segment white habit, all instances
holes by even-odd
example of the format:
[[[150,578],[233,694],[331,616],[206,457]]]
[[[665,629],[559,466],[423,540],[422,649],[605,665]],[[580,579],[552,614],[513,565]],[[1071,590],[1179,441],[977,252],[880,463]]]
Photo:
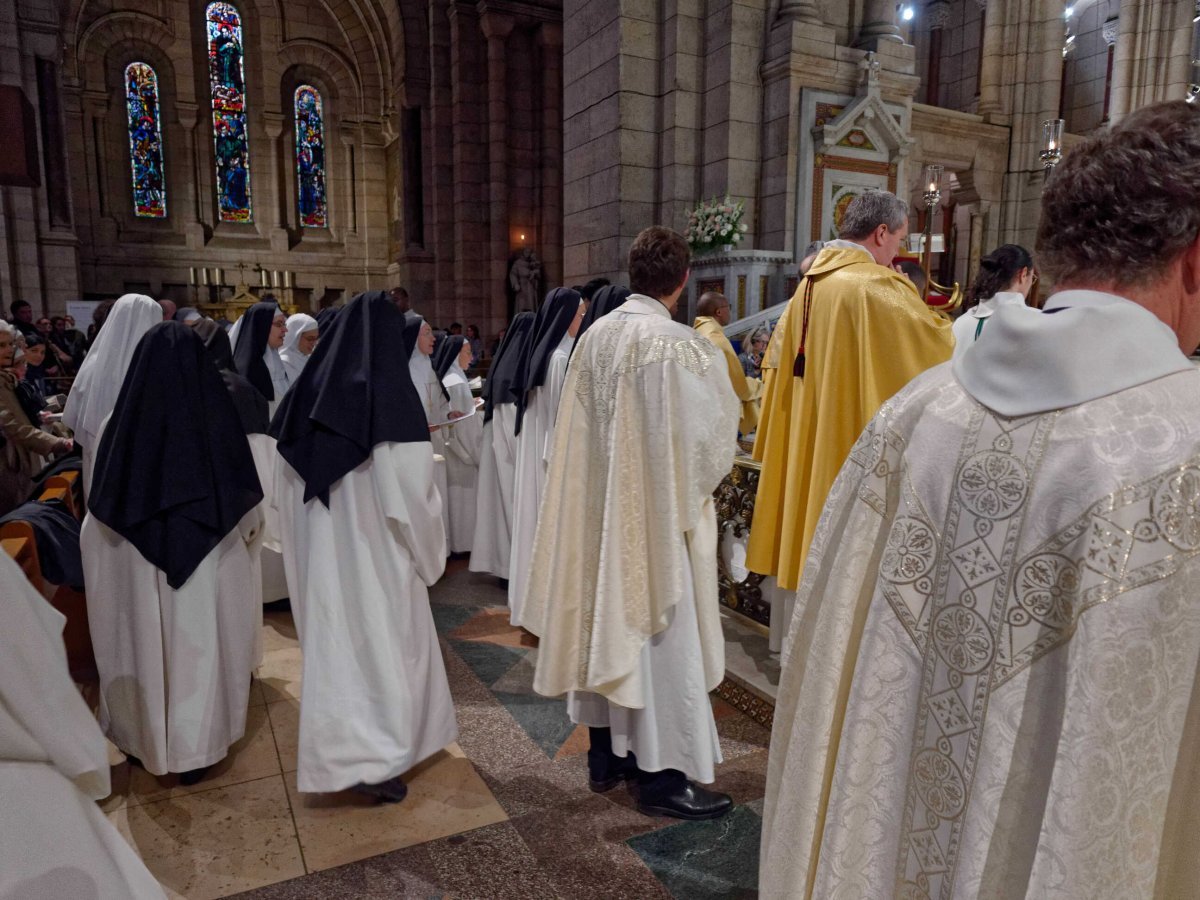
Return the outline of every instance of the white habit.
[[[260,563],[261,575],[259,580],[262,586],[261,602],[267,604],[290,596],[284,570],[277,507],[274,495],[275,469],[282,461],[277,452],[276,439],[265,433],[247,435],[247,437],[263,493],[263,499],[259,506],[263,520]]]
[[[509,576],[517,438],[514,434],[516,411],[515,403],[494,405],[492,419],[484,426],[477,489],[477,513],[469,567],[471,571],[490,573],[506,580]]]
[[[853,448],[829,496],[809,554],[784,655],[768,773],[759,889],[764,897],[1047,898],[1177,898],[1200,896],[1195,816],[1200,806],[1200,705],[1197,680],[1200,644],[1200,376],[1179,351],[1175,335],[1147,310],[1112,295],[1070,290],[1048,298],[1049,315],[1024,307],[999,308],[966,353],[921,375],[883,406]]]
[[[414,348],[409,359],[410,377],[421,399],[428,423],[433,425],[447,420],[450,406],[442,391],[441,384],[433,368],[430,357]],[[444,428],[440,427],[430,435],[435,461],[433,480],[442,503],[442,524],[448,543],[450,526],[449,521],[448,482]]]
[[[138,757],[151,774],[180,773],[212,765],[225,757],[230,746],[244,734],[251,673],[256,664],[261,627],[261,602],[255,589],[262,517],[257,506],[207,555],[179,590],[172,590],[164,573],[145,559],[134,546],[90,514],[84,518],[80,540],[87,594],[88,619],[100,680],[100,726],[123,752]]]
[[[508,592],[511,624],[515,626],[523,625],[523,601],[531,573],[531,559],[558,410],[574,338],[567,333],[551,355],[543,384],[530,393],[521,427],[521,433],[516,436],[516,453],[513,488],[513,502]]]
[[[483,439],[482,410],[457,424],[446,426],[444,439],[447,483],[447,494],[445,501],[449,508],[448,548],[451,553],[471,552],[477,512],[476,491]],[[466,414],[475,410],[475,403],[465,374],[455,361],[442,381],[450,393],[450,410]]]
[[[679,769],[696,781],[711,782],[721,756],[708,693],[724,678],[724,644],[719,615],[716,568],[717,534],[712,492],[733,465],[740,408],[719,349],[684,325],[674,322],[659,301],[634,294],[617,310],[592,325],[577,348],[564,387],[542,511],[532,555],[533,578],[529,581],[524,607],[525,626],[541,638],[534,687],[548,697],[573,691],[567,708],[576,724],[611,728],[614,753],[634,752],[641,770]]]
[[[331,486],[328,509],[318,498],[304,503],[305,482],[284,459],[279,462],[276,478],[285,560],[303,655],[303,673],[299,736],[298,787],[301,792],[336,792],[361,783],[375,784],[402,774],[454,741],[459,733],[426,588],[441,576],[446,556],[439,497],[433,485],[434,463],[429,445],[423,443],[377,444],[368,460]]]
[[[961,315],[955,321],[952,328],[955,343],[953,357],[955,359],[962,355],[969,346],[981,338],[990,318],[998,309],[1008,306],[1024,307],[1026,303],[1025,297],[1017,292],[998,292],[992,297],[984,300]]]
[[[0,736],[0,899],[5,900],[57,900],[61,898],[129,898],[147,900],[166,896],[161,887],[95,803],[111,793],[106,741],[69,675],[62,636],[65,619],[33,589],[18,566],[5,554],[0,553]]]

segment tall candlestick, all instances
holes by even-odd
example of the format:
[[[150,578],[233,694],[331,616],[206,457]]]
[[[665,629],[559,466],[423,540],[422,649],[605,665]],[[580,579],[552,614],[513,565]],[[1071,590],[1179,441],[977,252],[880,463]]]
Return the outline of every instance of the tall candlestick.
[[[189,267],[189,284],[194,287],[197,283],[196,267]]]

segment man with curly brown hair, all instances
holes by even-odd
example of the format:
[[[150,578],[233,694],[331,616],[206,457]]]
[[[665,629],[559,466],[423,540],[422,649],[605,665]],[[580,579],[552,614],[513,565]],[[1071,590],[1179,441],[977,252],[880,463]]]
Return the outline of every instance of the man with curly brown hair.
[[[813,539],[784,653],[767,780],[760,888],[763,897],[1200,897],[1196,826],[1200,798],[1200,459],[1200,375],[1183,353],[1200,343],[1200,111],[1181,101],[1150,106],[1071,150],[1045,187],[1037,250],[1041,267],[1058,287],[1042,311],[1017,304],[996,308],[984,336],[952,362],[920,375],[882,407],[859,438],[837,478]]]

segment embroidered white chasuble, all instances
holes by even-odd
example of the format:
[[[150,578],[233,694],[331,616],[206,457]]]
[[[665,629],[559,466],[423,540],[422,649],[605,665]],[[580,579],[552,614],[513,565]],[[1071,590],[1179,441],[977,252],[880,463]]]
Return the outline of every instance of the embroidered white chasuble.
[[[768,773],[760,883],[763,897],[1040,898],[1144,898],[1200,896],[1194,820],[1200,805],[1200,688],[1200,420],[1200,380],[1154,316],[1118,298],[1060,296],[1064,312],[1050,317],[1026,308],[997,310],[987,336],[954,364],[932,368],[886,404],[860,437],[834,485],[812,545],[785,650]],[[1012,414],[1002,416],[964,390],[964,382]],[[1046,410],[1040,386],[1052,388],[1063,407]],[[1022,376],[1010,366],[1024,355],[1030,361]],[[1123,342],[1134,357],[1110,354]]]
[[[692,541],[692,537],[716,535],[712,492],[732,466],[740,408],[718,349],[684,325],[672,321],[659,301],[633,294],[622,307],[591,327],[575,350],[562,395],[524,605],[524,625],[541,638],[534,687],[549,696],[587,690],[629,709],[644,709],[651,690],[642,661],[643,646],[670,625],[677,603],[695,603],[694,659],[704,665],[704,681],[711,690],[724,676],[724,656],[717,598],[715,540]]]

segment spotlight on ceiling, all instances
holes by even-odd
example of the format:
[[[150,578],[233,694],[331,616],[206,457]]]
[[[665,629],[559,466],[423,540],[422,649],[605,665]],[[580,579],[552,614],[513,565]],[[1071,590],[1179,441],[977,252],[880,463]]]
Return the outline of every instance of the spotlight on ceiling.
[[[904,22],[909,22],[913,20],[915,14],[914,9],[911,5],[907,5],[901,8],[901,17]]]

